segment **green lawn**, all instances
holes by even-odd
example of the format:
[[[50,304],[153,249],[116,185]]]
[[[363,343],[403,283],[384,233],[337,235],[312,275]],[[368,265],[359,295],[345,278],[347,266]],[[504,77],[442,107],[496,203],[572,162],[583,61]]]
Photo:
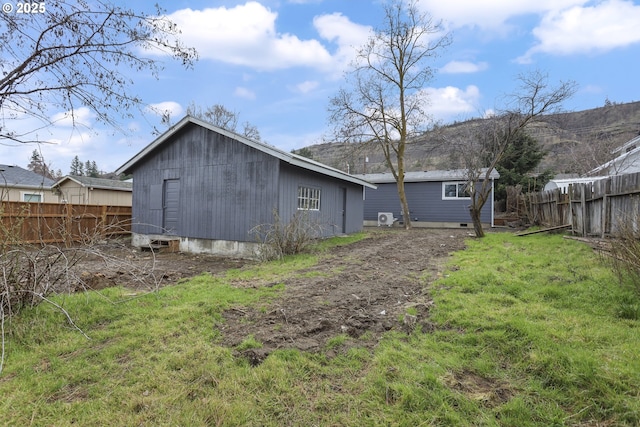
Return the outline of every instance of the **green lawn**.
[[[640,296],[624,288],[590,248],[581,243],[549,235],[516,236],[498,232],[480,240],[470,239],[466,250],[456,253],[445,275],[430,287],[435,302],[429,330],[408,334],[389,332],[374,352],[356,346],[342,347],[345,337],[338,336],[328,342],[326,354],[288,350],[274,352],[256,368],[220,344],[221,313],[227,307],[265,306],[283,290],[283,285],[238,290],[229,283],[240,278],[276,283],[297,271],[323,261],[324,252],[294,257],[248,269],[233,270],[223,277],[203,275],[150,294],[135,296],[120,288],[55,298],[90,339],[67,324],[65,316],[48,303],[24,312],[4,325],[6,358],[0,380],[0,424],[11,426],[34,425],[103,425],[346,426],[468,426],[626,426],[640,426]],[[261,345],[250,337],[243,348]],[[331,245],[345,240],[324,242],[324,251]]]

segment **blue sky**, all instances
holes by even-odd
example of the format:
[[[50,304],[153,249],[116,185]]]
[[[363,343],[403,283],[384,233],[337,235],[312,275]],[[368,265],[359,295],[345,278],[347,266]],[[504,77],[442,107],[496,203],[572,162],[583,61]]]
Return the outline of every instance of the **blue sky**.
[[[191,71],[168,61],[159,81],[147,75],[136,75],[134,89],[149,105],[149,110],[170,111],[174,122],[179,120],[191,102],[203,107],[220,104],[239,114],[239,121],[256,125],[264,141],[286,151],[322,142],[328,135],[327,112],[328,101],[344,83],[343,74],[356,48],[365,42],[372,27],[379,26],[383,15],[380,0],[273,0],[245,1],[188,0],[175,1],[160,0],[170,17],[181,28],[183,42],[198,49],[200,59]],[[578,92],[564,107],[576,111],[603,106],[606,99],[620,103],[640,100],[637,70],[640,65],[640,1],[609,0],[599,1],[573,0],[421,0],[418,5],[436,20],[441,20],[452,35],[452,44],[432,63],[437,72],[426,91],[430,98],[430,114],[444,124],[481,116],[500,105],[501,97],[515,89],[517,75],[535,69],[548,73],[551,81],[572,80],[578,83]],[[83,161],[94,159],[101,170],[112,172],[152,141],[153,126],[163,129],[158,116],[151,111],[121,124],[130,132],[123,134],[101,125],[88,111],[80,109],[79,118],[87,126],[74,131],[63,122],[57,127],[41,131],[40,139],[53,142],[40,145],[0,145],[0,162],[27,167],[32,150],[39,149],[48,163],[66,174],[75,154]],[[62,115],[65,111],[51,111],[51,116]],[[135,2],[134,8],[146,7]]]

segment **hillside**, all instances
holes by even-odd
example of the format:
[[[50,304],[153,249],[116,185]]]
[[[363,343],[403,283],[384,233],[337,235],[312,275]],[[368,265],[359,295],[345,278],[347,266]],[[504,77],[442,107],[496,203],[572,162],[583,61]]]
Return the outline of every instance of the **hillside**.
[[[547,154],[541,165],[540,170],[549,169],[558,174],[581,174],[610,159],[610,151],[640,134],[640,101],[622,104],[613,104],[593,109],[546,116],[543,122],[535,125],[529,131],[543,146]],[[424,170],[449,169],[459,167],[456,153],[451,153],[445,141],[448,135],[464,131],[478,121],[470,120],[439,128],[408,144],[406,155],[407,171]],[[377,151],[375,146],[360,144],[323,143],[304,148],[316,160],[350,173],[382,172],[387,170],[382,154]]]

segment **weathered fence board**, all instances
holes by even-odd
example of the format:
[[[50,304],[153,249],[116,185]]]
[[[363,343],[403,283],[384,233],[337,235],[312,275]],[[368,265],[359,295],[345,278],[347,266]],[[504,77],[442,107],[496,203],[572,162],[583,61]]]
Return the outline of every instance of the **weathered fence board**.
[[[537,193],[531,193],[524,196],[525,212],[531,222],[548,227],[560,226],[566,224],[572,224],[572,233],[581,237],[596,236],[603,237],[617,234],[622,224],[631,225],[638,231],[640,215],[640,173],[613,176],[590,183],[578,183],[570,185],[567,193],[562,193],[560,189]]]
[[[0,237],[5,243],[9,240],[24,243],[61,243],[70,244],[74,242],[83,241],[95,238],[104,238],[130,234],[131,228],[131,207],[95,205],[79,205],[48,203],[0,202]]]
[[[571,223],[571,217],[570,200],[567,193],[563,193],[561,189],[556,189],[551,191],[536,193],[527,193],[523,204],[525,207],[525,213],[532,222],[549,226],[558,226]]]

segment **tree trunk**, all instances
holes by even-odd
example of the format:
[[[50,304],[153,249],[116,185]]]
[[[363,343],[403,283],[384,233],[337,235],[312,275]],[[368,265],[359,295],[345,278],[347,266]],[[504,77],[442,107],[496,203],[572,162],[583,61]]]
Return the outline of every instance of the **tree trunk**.
[[[481,221],[481,207],[477,208],[479,207],[472,205],[469,208],[470,214],[473,224],[475,235],[480,238],[485,236]]]
[[[397,184],[399,197],[400,199],[402,211],[401,213],[403,217],[403,224],[405,229],[411,229],[411,221],[410,217],[408,204],[405,191],[404,182],[404,176],[400,177],[399,174]]]

